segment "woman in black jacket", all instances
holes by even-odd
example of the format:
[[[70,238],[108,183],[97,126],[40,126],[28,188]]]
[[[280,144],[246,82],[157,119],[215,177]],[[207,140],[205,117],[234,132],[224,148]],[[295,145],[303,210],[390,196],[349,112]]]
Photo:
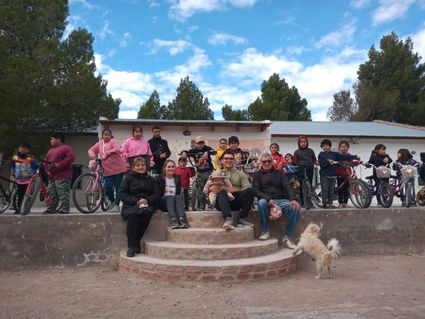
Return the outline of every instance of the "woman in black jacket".
[[[132,171],[128,173],[122,181],[119,193],[123,204],[121,215],[127,222],[127,227],[126,231],[128,246],[127,257],[134,257],[136,253],[140,253],[140,241],[144,234],[149,224],[155,209],[155,205],[158,201],[160,197],[160,192],[158,187],[155,182],[154,178],[148,175],[144,157],[136,157],[132,163]]]
[[[160,195],[159,208],[163,211],[168,213],[171,220],[171,229],[182,228],[188,228],[188,225],[186,219],[183,199],[181,195],[181,182],[179,177],[175,175],[175,162],[169,159],[164,162],[163,169],[163,174],[157,177],[156,181],[160,191]]]

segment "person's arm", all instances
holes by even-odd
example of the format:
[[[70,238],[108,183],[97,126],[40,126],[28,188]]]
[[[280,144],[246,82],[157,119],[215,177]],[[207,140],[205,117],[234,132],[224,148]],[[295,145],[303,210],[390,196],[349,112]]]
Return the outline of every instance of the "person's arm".
[[[121,150],[122,156],[125,162],[128,163],[128,160],[130,152],[129,147],[130,141],[128,138],[127,141],[126,139],[121,147]]]
[[[353,155],[349,154],[350,155],[345,154],[335,153],[338,154],[337,159],[338,157],[338,161],[348,161],[355,160],[359,158],[357,155]]]
[[[311,150],[313,163],[316,163],[317,161],[315,153],[311,148]]]
[[[293,155],[293,162],[297,164],[299,163],[299,158],[298,153],[296,150]]]
[[[329,163],[329,159],[325,157],[323,152],[320,152],[319,155],[318,159],[320,167],[323,169],[324,169],[330,166],[331,164]]]
[[[241,186],[240,192],[246,189],[251,188],[252,186],[247,176],[244,172],[240,172],[240,174],[238,174],[242,177],[240,177],[241,181],[240,180]]]
[[[252,185],[254,192],[255,196],[259,199],[264,199],[268,202],[272,198],[261,191],[261,177],[260,172],[256,172],[254,175],[253,180],[253,185]]]
[[[55,164],[54,167],[53,167],[56,172],[61,171],[70,167],[72,167],[71,166],[75,159],[75,156],[73,150],[70,146],[68,146],[64,148],[65,157],[62,162],[58,163]]]
[[[89,147],[88,153],[88,157],[91,159],[95,159],[97,154],[99,153],[100,143],[101,142],[97,142],[97,143],[90,148]]]
[[[105,152],[104,157],[105,158],[106,158],[111,155],[115,153],[118,154],[120,153],[120,147],[118,143],[115,139],[111,139],[110,143],[111,147],[111,149]]]
[[[150,157],[150,167],[152,168],[155,164],[154,159],[152,155],[153,155],[149,144],[150,143],[146,142],[147,151],[147,155],[151,156]]]
[[[130,193],[130,182],[131,178],[129,176],[125,176],[121,183],[121,185],[119,191],[120,198],[123,203],[129,206],[135,206],[137,203],[139,199],[138,197]]]
[[[165,139],[164,141],[165,145],[165,148],[164,153],[166,153],[166,158],[169,158],[171,156],[171,152],[169,148],[168,143]]]

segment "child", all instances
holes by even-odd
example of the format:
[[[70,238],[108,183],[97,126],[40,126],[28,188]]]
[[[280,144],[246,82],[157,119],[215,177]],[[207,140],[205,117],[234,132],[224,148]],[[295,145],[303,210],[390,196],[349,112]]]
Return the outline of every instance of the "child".
[[[401,182],[402,176],[400,164],[404,166],[406,165],[413,166],[418,166],[418,162],[417,161],[413,159],[413,155],[406,149],[400,149],[397,153],[397,159],[393,165],[393,168],[396,172],[397,177]],[[415,197],[415,193],[414,180],[412,177],[412,186],[411,205],[416,205]],[[404,189],[400,189],[400,198],[404,207],[406,203],[405,198]]]
[[[279,145],[276,143],[272,143],[269,148],[273,159],[274,165],[274,166],[276,169],[285,171],[284,167],[286,166],[286,161],[284,157],[279,153]]]
[[[132,136],[126,139],[122,145],[121,148],[122,155],[125,162],[128,170],[130,169],[130,161],[134,158],[140,156],[147,157],[150,159],[148,168],[150,167],[154,167],[154,161],[150,145],[143,137],[143,130],[141,126],[134,126],[132,132]]]
[[[292,154],[288,153],[285,156],[286,166],[285,170],[286,174],[287,177],[290,182],[294,179],[295,175],[298,171],[298,166],[293,162],[293,158]]]
[[[377,144],[374,149],[371,153],[370,159],[365,163],[366,167],[368,164],[372,164],[377,167],[389,165],[392,161],[392,160],[388,154],[386,154],[386,146],[382,144]],[[375,185],[378,181],[378,179],[376,174],[376,170],[377,169],[373,168],[373,180],[375,181]],[[377,198],[378,206],[382,206],[381,200],[379,195],[377,195]],[[389,182],[388,178],[387,180],[386,178],[385,182]]]
[[[314,151],[310,147],[309,149],[309,144],[308,140],[306,136],[300,136],[298,140],[298,149],[294,153],[293,160],[296,165],[298,165],[298,176],[300,179],[304,178],[304,169],[305,167],[305,172],[310,183],[312,184],[314,172],[314,166],[317,161]],[[303,194],[302,184],[301,182],[300,189],[300,194]],[[303,196],[300,196],[301,205],[303,203]]]
[[[337,185],[339,190],[338,193],[338,200],[339,204],[338,208],[348,208],[349,190],[349,184],[346,180],[348,175],[351,175],[351,164],[355,166],[359,164],[359,161],[349,161],[351,162],[342,163],[337,166]],[[348,151],[350,146],[349,142],[342,140],[339,144],[339,153],[343,155],[351,155]]]
[[[239,139],[237,136],[230,136],[228,139],[229,150],[234,154],[234,162],[236,166],[243,164],[247,161],[248,157],[248,153],[244,151],[240,148],[239,147],[240,144]]]
[[[43,164],[46,172],[47,172],[49,179],[48,192],[51,202],[44,213],[47,214],[54,214],[57,212],[61,214],[68,214],[70,210],[69,205],[70,186],[73,173],[72,166],[75,158],[73,150],[69,145],[64,144],[64,134],[60,133],[52,133],[50,142],[52,147],[48,152],[45,158],[48,163]],[[59,201],[61,205],[58,207]]]
[[[36,173],[38,166],[37,161],[33,157],[29,155],[30,151],[30,145],[26,143],[21,143],[18,147],[16,155],[13,156],[12,161],[11,173],[15,178],[17,185],[17,202],[14,206],[15,214],[19,214],[21,205],[28,185],[30,181],[32,175]],[[27,214],[30,212],[22,212],[22,216]]]
[[[221,190],[226,190],[226,188],[230,187],[231,189],[232,185],[229,179],[221,174],[222,173],[218,171],[214,171],[210,176],[209,179],[205,185],[203,190],[205,194],[207,194],[210,202],[213,207],[215,206],[217,195]],[[235,198],[232,193],[228,192],[227,191],[227,195],[229,199],[229,201],[233,201]]]
[[[187,158],[181,157],[178,160],[178,166],[175,171],[176,176],[179,176],[180,178],[181,187],[183,191],[184,202],[185,210],[189,210],[189,198],[190,178],[195,175],[195,170],[191,167],[187,167]]]
[[[223,153],[227,148],[227,141],[225,138],[221,138],[219,141],[219,147],[217,150],[217,152],[214,158],[214,164],[215,170],[218,170],[218,172],[221,168],[221,161],[220,159]]]
[[[95,159],[97,155],[101,158],[104,171],[106,193],[109,200],[113,204],[110,211],[113,212],[120,212],[120,203],[119,190],[121,182],[126,171],[126,165],[124,160],[121,155],[120,146],[113,137],[111,130],[105,128],[102,132],[102,139],[88,150],[88,155],[91,160]]]
[[[324,139],[320,145],[323,151],[319,153],[319,163],[321,168],[320,171],[320,180],[322,192],[322,196],[323,208],[337,208],[333,204],[333,199],[336,179],[337,177],[337,167],[334,162],[341,161],[345,161],[355,159],[359,157],[348,154],[342,154],[332,151],[331,150],[332,142],[328,139]]]

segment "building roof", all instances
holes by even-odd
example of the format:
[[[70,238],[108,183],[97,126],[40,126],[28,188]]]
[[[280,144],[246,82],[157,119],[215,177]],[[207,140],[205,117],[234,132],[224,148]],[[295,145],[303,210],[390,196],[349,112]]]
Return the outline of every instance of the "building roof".
[[[276,137],[281,136],[294,136],[305,135],[310,137],[315,136],[325,137],[323,136],[337,137],[341,136],[362,137],[377,137],[386,138],[390,137],[407,138],[425,138],[425,131],[420,127],[413,128],[412,126],[406,127],[391,123],[392,122],[350,122],[300,121],[274,121],[270,127],[271,135]]]

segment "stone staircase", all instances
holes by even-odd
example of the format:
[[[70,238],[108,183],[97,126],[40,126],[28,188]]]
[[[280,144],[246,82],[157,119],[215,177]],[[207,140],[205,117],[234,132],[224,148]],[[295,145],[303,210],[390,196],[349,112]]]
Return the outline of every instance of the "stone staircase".
[[[214,281],[235,282],[249,280],[269,279],[281,276],[295,271],[300,258],[291,256],[291,250],[279,248],[277,239],[272,239],[265,241],[259,241],[254,239],[254,228],[238,228],[228,231],[222,229],[223,220],[220,212],[209,211],[201,212],[190,212],[186,213],[190,228],[177,230],[167,229],[167,241],[146,241],[145,246],[145,253],[132,258],[128,258],[125,251],[121,252],[120,259],[120,271],[135,273],[144,278],[169,281]]]

